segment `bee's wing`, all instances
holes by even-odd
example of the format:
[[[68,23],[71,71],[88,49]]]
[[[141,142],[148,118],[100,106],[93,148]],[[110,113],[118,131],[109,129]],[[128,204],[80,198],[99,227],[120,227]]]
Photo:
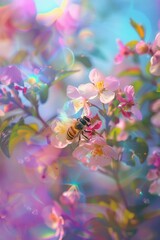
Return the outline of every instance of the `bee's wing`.
[[[63,109],[67,114],[69,116],[75,115],[77,113],[84,107],[84,102],[83,98],[80,98],[72,100],[66,102],[64,105]]]

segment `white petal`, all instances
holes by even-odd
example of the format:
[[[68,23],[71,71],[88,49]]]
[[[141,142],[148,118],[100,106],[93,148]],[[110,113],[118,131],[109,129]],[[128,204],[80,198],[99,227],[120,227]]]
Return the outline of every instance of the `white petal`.
[[[111,90],[112,91],[116,91],[118,88],[120,84],[119,80],[117,78],[110,76],[109,76],[105,78],[104,83],[105,88]]]
[[[115,93],[111,91],[102,91],[104,92],[100,93],[100,101],[105,104],[109,103],[110,102],[114,99],[115,95]]]
[[[78,88],[79,92],[81,96],[87,99],[91,99],[96,97],[98,92],[97,91],[97,90],[93,84],[89,83],[85,84],[81,84]]]
[[[63,135],[58,136],[52,135],[51,138],[51,142],[52,146],[56,147],[57,148],[64,148],[69,144],[72,142],[67,141],[66,137],[61,136]]]
[[[80,97],[80,95],[77,88],[73,86],[69,85],[67,88],[67,96],[72,99],[74,99]]]
[[[94,69],[91,70],[89,74],[89,78],[91,82],[95,83],[99,81],[103,81],[105,78],[105,76],[98,70],[94,68]]]

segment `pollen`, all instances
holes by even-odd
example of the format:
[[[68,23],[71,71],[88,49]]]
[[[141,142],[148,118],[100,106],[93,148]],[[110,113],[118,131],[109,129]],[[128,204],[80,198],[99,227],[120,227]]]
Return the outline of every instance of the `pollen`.
[[[103,155],[103,151],[101,146],[99,145],[95,146],[95,147],[92,151],[92,153],[91,153],[93,157],[98,156],[102,156]]]
[[[104,88],[104,81],[99,81],[95,83],[96,88],[100,91],[102,91]]]
[[[58,122],[54,130],[55,130],[56,133],[65,134],[66,132],[66,125],[61,123],[62,122]]]

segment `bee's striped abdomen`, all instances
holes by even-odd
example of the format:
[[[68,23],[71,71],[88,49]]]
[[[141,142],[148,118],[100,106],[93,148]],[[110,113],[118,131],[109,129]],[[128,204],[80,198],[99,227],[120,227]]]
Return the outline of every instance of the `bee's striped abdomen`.
[[[78,130],[77,132],[73,126],[72,126],[68,129],[67,134],[67,140],[72,140],[77,136]]]

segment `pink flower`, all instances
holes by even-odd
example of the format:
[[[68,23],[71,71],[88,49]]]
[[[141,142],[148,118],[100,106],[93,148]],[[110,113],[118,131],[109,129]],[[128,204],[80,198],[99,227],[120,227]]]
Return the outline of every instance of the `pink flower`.
[[[154,41],[151,45],[151,50],[150,50],[152,54],[156,53],[160,48],[160,34],[159,32],[156,36]]]
[[[156,151],[154,151],[152,155],[148,158],[148,164],[151,165],[155,166],[156,168],[160,168],[160,152]]]
[[[94,170],[98,169],[97,168],[106,166],[110,164],[112,159],[118,159],[118,155],[116,151],[113,148],[106,144],[106,141],[102,137],[96,136],[92,138],[89,143],[83,143],[76,148],[73,152],[73,156],[87,166]]]
[[[160,99],[158,99],[155,101],[154,102],[151,107],[151,109],[153,112],[157,112],[160,111]]]
[[[151,122],[155,127],[160,128],[160,112],[157,113],[151,117]]]
[[[153,181],[150,186],[149,188],[149,192],[153,194],[158,194],[159,196],[160,192],[160,152],[158,151],[154,151],[152,155],[148,158],[148,163],[149,165],[153,165],[155,167],[154,169],[150,169],[147,175],[147,179],[150,181]]]
[[[1,108],[0,110],[0,117],[2,117],[6,114],[5,113]]]
[[[147,178],[150,182],[151,181],[158,179],[160,175],[160,173],[158,169],[152,169],[148,172],[147,177]]]
[[[151,122],[155,127],[160,128],[160,120],[159,122],[160,116],[160,99],[158,99],[155,101],[154,102],[151,107],[151,110],[155,113],[151,118]]]
[[[116,55],[114,60],[116,61],[114,62],[118,64],[122,62],[125,56],[133,55],[133,53],[126,45],[125,46],[121,40],[117,39],[117,43],[119,48],[119,53]]]
[[[160,178],[158,178],[158,179],[152,182],[149,188],[149,192],[152,194],[155,194],[160,195]]]
[[[77,119],[73,119],[65,118],[61,120],[55,119],[51,124],[51,128],[53,132],[52,136],[51,137],[51,144],[55,147],[59,148],[63,148],[67,146],[67,145],[72,143],[72,142],[67,140],[67,132],[69,128],[70,127],[75,124],[76,120]]]
[[[48,206],[43,209],[42,215],[44,219],[46,225],[51,228],[55,231],[55,233],[54,237],[56,237],[59,239],[57,240],[62,240],[64,236],[64,228],[63,230],[64,220],[62,216],[61,217],[62,212],[61,208],[58,203],[54,202],[53,206]]]
[[[67,96],[73,100],[67,102],[64,107],[68,114],[71,115],[75,114],[76,113],[83,108],[83,115],[87,115],[88,116],[91,114],[90,111],[88,100],[92,99],[95,95],[95,89],[93,85],[91,84],[81,84],[77,89],[76,87],[69,85],[67,88]]]
[[[90,131],[91,137],[95,132],[95,131],[101,128],[102,126],[102,122],[98,114],[96,114],[96,115],[92,117],[91,121],[91,125],[87,127],[87,130]]]
[[[134,87],[130,85],[128,87],[127,85],[124,89],[125,98],[123,97],[119,94],[117,96],[118,101],[120,102],[118,106],[121,110],[122,114],[126,117],[129,118],[133,115],[134,116],[139,120],[143,119],[142,118],[142,115],[139,109],[138,109],[136,104],[134,100]]]
[[[55,24],[60,33],[71,33],[75,31],[79,25],[80,11],[80,5],[78,4],[72,3],[67,7],[65,12],[58,18]]]
[[[12,38],[16,32],[16,27],[13,21],[13,10],[10,4],[5,5],[7,6],[1,6],[0,11],[0,20],[2,25],[0,31],[0,39],[4,39],[4,40],[8,39],[12,39]]]
[[[91,81],[93,86],[92,87],[92,92],[94,96],[94,97],[98,96],[101,102],[105,104],[109,103],[110,102],[114,99],[115,95],[115,91],[118,89],[119,85],[120,84],[118,79],[115,78],[110,76],[106,77],[100,72],[96,69],[92,69],[89,75],[90,81]],[[92,86],[89,83],[84,89],[84,95],[88,95],[87,94],[88,89]],[[94,89],[93,87],[94,85]]]
[[[65,192],[63,192],[62,196],[60,198],[61,202],[66,205],[72,205],[76,204],[79,200],[80,198],[80,194],[76,186],[74,185],[73,185]]]
[[[16,66],[12,65],[9,66],[0,68],[0,82],[5,85],[10,85],[12,83],[16,83],[20,84],[22,81],[22,76],[20,71]]]
[[[149,49],[149,48],[148,44],[143,41],[139,41],[136,45],[135,49],[138,54],[144,54],[148,53]]]
[[[160,34],[159,32],[156,36],[154,41],[152,45],[151,44],[150,52],[152,56],[150,60],[151,66],[150,65],[150,70],[151,74],[155,75],[156,76],[160,76]]]
[[[67,96],[74,100],[73,104],[75,109],[75,112],[77,112],[83,107],[86,114],[84,115],[90,115],[89,105],[88,104],[88,100],[90,100],[98,96],[101,102],[104,103],[108,103],[112,101],[114,99],[115,95],[115,91],[118,89],[119,85],[119,81],[115,78],[110,76],[106,77],[96,69],[92,69],[89,75],[90,81],[93,83],[82,84],[77,88],[72,86],[68,86],[67,91]]]
[[[150,68],[150,73],[156,76],[160,76],[160,50],[156,51],[156,53],[151,57],[150,61],[151,65]]]

